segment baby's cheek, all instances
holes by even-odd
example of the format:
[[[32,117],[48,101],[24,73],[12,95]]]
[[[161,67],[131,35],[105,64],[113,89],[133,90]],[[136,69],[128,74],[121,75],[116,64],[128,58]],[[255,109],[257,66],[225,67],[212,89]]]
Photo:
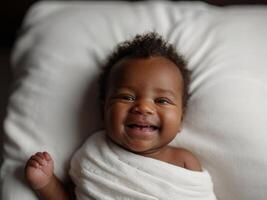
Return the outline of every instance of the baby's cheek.
[[[106,122],[106,126],[108,123],[108,127],[106,128],[115,129],[119,129],[123,123],[125,117],[125,113],[123,107],[118,104],[113,104],[113,105],[109,107],[106,111],[106,117],[107,115]]]
[[[169,110],[169,111],[165,113],[164,120],[166,124],[164,125],[168,126],[169,129],[176,131],[178,131],[180,128],[181,123],[182,115],[181,113],[176,111],[177,110]]]

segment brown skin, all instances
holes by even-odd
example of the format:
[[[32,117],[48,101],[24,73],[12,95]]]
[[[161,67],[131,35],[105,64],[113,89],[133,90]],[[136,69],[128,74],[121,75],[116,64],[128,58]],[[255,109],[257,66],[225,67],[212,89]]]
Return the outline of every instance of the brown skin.
[[[184,149],[167,146],[175,137],[180,130],[183,112],[182,104],[183,84],[183,78],[177,66],[171,61],[163,57],[151,57],[146,59],[140,58],[129,58],[121,60],[112,68],[108,84],[107,93],[107,97],[104,103],[105,122],[107,135],[113,142],[130,151],[144,156],[160,160],[187,169],[195,171],[202,171],[201,165],[195,156],[190,152]],[[31,186],[42,200],[63,200],[72,199],[72,193],[67,190],[53,172],[53,160],[47,152],[39,153],[32,156],[28,161],[25,168],[25,176]]]
[[[183,112],[182,104],[183,86],[183,78],[177,66],[171,61],[163,57],[151,57],[144,59],[143,58],[133,59],[128,58],[120,61],[112,68],[108,84],[110,87],[108,88],[106,101],[104,103],[105,122],[107,134],[111,140],[126,149],[135,153],[160,160],[166,162],[195,171],[201,171],[201,166],[197,159],[189,151],[179,148],[175,148],[167,146],[175,137],[180,130]]]
[[[62,182],[55,176],[53,171],[54,167],[54,164],[52,159],[49,153],[45,152],[37,152],[35,155],[31,156],[31,157],[28,161],[25,167],[25,175],[26,179],[32,188],[33,189],[34,189],[40,200],[69,200],[74,199],[73,189],[68,190]]]

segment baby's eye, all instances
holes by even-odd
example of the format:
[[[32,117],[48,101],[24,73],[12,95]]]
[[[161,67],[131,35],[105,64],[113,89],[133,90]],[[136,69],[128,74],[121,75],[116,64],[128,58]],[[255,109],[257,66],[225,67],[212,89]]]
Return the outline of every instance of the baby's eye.
[[[131,95],[119,95],[119,98],[123,100],[130,101],[134,101],[135,99],[135,97]]]
[[[157,98],[155,101],[156,103],[161,104],[171,104],[171,101],[169,99],[165,98]]]

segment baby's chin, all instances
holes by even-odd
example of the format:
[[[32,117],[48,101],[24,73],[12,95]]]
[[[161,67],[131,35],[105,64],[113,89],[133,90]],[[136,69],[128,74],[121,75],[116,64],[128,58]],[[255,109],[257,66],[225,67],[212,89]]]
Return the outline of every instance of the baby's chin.
[[[141,141],[135,140],[130,142],[129,142],[125,144],[120,145],[125,149],[133,153],[141,155],[147,155],[156,151],[154,150],[156,149],[152,143],[150,142],[152,141]]]
[[[156,132],[154,130],[153,133],[149,133],[147,136],[145,132],[145,135],[140,134],[142,135],[135,136],[136,132],[130,134],[127,130],[123,129],[117,136],[110,131],[109,132],[107,131],[108,138],[114,143],[126,150],[136,154],[144,154],[147,152],[153,151],[156,145],[155,146],[155,142],[158,138],[158,133],[154,133]],[[139,132],[136,133],[139,134]]]

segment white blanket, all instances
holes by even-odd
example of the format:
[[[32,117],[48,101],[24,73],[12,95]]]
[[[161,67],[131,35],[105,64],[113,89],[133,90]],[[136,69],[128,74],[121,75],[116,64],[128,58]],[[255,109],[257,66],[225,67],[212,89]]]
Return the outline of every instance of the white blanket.
[[[90,137],[80,149],[75,154],[71,162],[71,166],[70,175],[76,186],[75,192],[78,200],[99,199],[104,200],[111,199],[154,200],[158,199],[165,200],[214,200],[216,198],[213,192],[213,185],[210,177],[207,171],[200,172],[192,171],[154,159],[141,156],[127,151],[123,149],[107,139],[104,132],[98,132]]]

